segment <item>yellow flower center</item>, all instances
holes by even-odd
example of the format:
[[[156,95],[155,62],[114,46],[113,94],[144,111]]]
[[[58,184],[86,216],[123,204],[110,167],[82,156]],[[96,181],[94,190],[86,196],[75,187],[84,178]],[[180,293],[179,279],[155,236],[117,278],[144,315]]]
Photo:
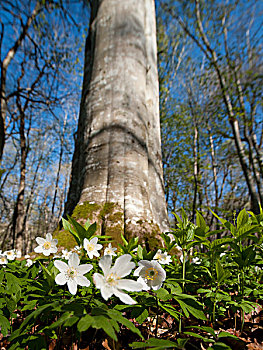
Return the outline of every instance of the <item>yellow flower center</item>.
[[[117,284],[117,281],[115,281],[119,279],[119,278],[115,273],[111,273],[111,274],[107,276],[106,280],[108,284],[113,285],[113,286]]]
[[[70,267],[67,271],[67,277],[70,279],[72,279],[77,276],[77,272],[76,269],[71,267],[71,269]]]
[[[45,249],[47,250],[51,248],[51,242],[45,242],[43,245],[44,249]]]
[[[87,251],[93,251],[94,249],[94,245],[93,244],[89,244],[88,246],[87,244]]]
[[[152,281],[156,279],[158,275],[158,271],[152,267],[150,268],[148,268],[145,272],[145,278],[148,280],[152,280]]]

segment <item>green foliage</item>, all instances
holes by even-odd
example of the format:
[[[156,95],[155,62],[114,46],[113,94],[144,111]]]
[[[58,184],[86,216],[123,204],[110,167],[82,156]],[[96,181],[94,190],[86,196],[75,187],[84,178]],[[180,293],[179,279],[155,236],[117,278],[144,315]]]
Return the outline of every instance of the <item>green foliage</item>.
[[[99,334],[118,342],[119,336],[124,329],[132,334],[134,341],[130,344],[130,348],[164,349],[168,348],[183,349],[186,342],[191,343],[194,337],[208,349],[229,349],[223,339],[235,336],[225,331],[216,332],[217,323],[222,321],[230,312],[232,319],[239,317],[241,332],[244,326],[244,315],[252,313],[258,305],[258,300],[263,300],[262,271],[254,269],[263,267],[262,254],[262,232],[261,217],[255,216],[242,210],[237,217],[236,222],[232,223],[219,217],[217,217],[224,229],[224,237],[210,241],[215,231],[210,231],[202,214],[198,212],[195,225],[188,218],[183,209],[180,216],[176,214],[177,223],[172,232],[173,239],[167,234],[162,234],[168,253],[175,249],[182,258],[172,255],[172,262],[163,266],[166,272],[166,278],[160,289],[133,293],[132,297],[137,303],[133,305],[126,305],[114,296],[105,301],[92,282],[88,287],[79,287],[77,294],[72,296],[66,286],[57,285],[55,281],[58,271],[50,258],[37,258],[32,266],[27,267],[24,261],[15,260],[0,269],[0,322],[1,332],[10,342],[10,349],[21,349],[27,345],[32,349],[43,349],[48,347],[51,341],[59,342],[70,329],[72,340],[78,342],[91,333],[95,341],[100,341]],[[156,337],[145,340],[140,324],[150,324],[154,318],[158,320],[169,317],[172,321],[171,330],[175,324],[179,331],[176,340],[158,339],[158,333],[161,323],[157,322],[154,330]],[[138,244],[138,238],[127,240],[123,237],[123,244],[119,246],[118,256],[129,253],[136,264],[141,260],[153,260],[157,251],[150,251]],[[64,228],[70,232],[79,244],[83,243],[84,237],[89,239],[95,234],[95,225],[91,225],[89,219],[83,226],[71,218],[63,221]],[[85,276],[91,281],[92,273],[100,271],[98,259],[88,259],[83,248],[80,253],[80,261],[92,263],[94,269]],[[185,320],[198,320],[200,326],[184,327]],[[99,237],[100,243],[105,241],[105,237]]]

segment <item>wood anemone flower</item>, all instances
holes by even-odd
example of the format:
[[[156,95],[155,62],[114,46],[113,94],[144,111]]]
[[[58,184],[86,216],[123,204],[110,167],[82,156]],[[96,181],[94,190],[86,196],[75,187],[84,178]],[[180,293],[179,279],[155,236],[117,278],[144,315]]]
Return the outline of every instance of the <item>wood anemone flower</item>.
[[[161,288],[163,282],[166,278],[166,273],[165,271],[157,261],[151,260],[153,261],[142,260],[140,261],[139,262],[139,267],[135,270],[134,275],[135,276],[139,276],[138,281],[138,282],[142,284],[144,290],[149,290],[151,287],[153,290],[157,290]]]
[[[55,282],[60,285],[63,285],[67,283],[68,288],[70,293],[74,295],[77,293],[77,285],[89,287],[91,282],[83,275],[90,271],[94,267],[90,264],[79,265],[80,260],[77,253],[72,253],[67,264],[63,261],[57,260],[54,262],[54,266],[61,272],[55,277]]]
[[[46,256],[49,256],[52,252],[53,254],[57,252],[57,248],[56,246],[58,242],[58,240],[57,239],[53,239],[51,234],[49,233],[46,234],[46,239],[39,237],[36,238],[36,242],[37,242],[39,246],[38,246],[33,250],[37,253],[41,253]]]
[[[111,267],[112,261],[112,255],[106,255],[101,258],[99,262],[99,265],[103,272],[103,275],[96,272],[93,276],[93,281],[97,288],[101,290],[101,294],[104,299],[107,300],[113,295],[117,296],[123,303],[128,304],[136,304],[136,301],[123,291],[124,290],[133,292],[142,290],[142,286],[139,282],[129,279],[122,279],[130,274],[135,265],[136,264],[130,261],[132,257],[128,254],[124,254],[116,259],[115,263],[113,267]]]

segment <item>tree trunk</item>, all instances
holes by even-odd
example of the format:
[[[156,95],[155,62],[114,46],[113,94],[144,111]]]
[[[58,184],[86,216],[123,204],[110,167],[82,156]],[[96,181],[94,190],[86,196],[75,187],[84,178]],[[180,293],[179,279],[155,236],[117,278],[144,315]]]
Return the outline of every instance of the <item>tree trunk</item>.
[[[86,44],[86,50],[83,87],[78,128],[73,159],[71,181],[64,214],[71,214],[76,206],[86,202],[104,205],[112,202],[122,214],[120,231],[113,232],[114,238],[124,232],[126,236],[144,236],[153,234],[157,227],[162,231],[167,230],[168,224],[163,181],[160,134],[156,36],[154,0],[93,0],[91,7],[90,29]],[[110,220],[103,222],[103,228],[114,225]]]

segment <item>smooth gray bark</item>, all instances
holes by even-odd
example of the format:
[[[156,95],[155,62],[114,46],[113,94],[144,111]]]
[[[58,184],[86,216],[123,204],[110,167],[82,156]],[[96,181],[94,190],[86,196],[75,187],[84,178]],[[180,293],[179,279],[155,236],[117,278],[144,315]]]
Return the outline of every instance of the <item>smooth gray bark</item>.
[[[70,214],[76,205],[86,201],[96,203],[116,203],[123,211],[123,227],[125,233],[127,226],[137,235],[141,227],[138,223],[145,222],[151,224],[157,224],[162,231],[168,230],[168,223],[164,191],[162,167],[159,113],[159,100],[155,16],[154,0],[92,0],[90,31],[87,39],[86,48],[83,88],[78,128],[75,143],[75,150],[73,158],[71,180],[65,212]]]

